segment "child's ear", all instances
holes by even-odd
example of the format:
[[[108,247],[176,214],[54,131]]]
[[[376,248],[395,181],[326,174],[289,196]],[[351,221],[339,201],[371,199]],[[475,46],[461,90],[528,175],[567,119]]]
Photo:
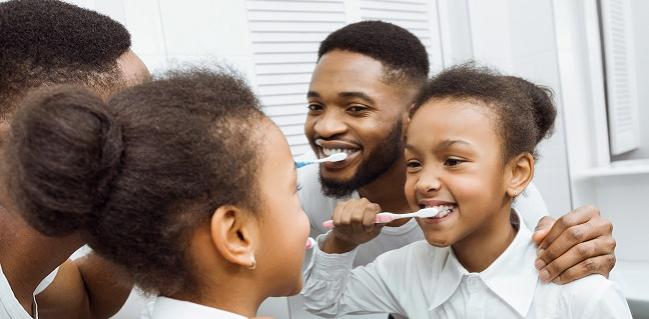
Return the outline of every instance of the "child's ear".
[[[521,194],[521,193],[531,181],[534,175],[534,165],[535,161],[533,157],[530,153],[523,153],[510,160],[506,166],[505,176],[506,178],[506,190],[508,195],[513,198]]]
[[[212,216],[210,225],[212,242],[219,253],[228,261],[233,264],[252,269],[256,267],[255,251],[254,250],[258,232],[258,224],[255,218],[248,212],[244,211],[238,207],[230,205],[225,205],[216,209]]]

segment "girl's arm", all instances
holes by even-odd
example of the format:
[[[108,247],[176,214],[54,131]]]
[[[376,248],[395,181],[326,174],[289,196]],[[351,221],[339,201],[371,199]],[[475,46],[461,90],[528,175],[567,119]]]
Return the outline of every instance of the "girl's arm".
[[[311,263],[305,272],[305,286],[302,293],[305,299],[306,310],[314,314],[325,317],[335,317],[350,314],[389,313],[405,313],[399,304],[390,288],[390,282],[400,279],[388,272],[391,259],[395,259],[399,254],[387,253],[381,256],[371,264],[352,269],[356,250],[340,254],[326,254],[316,245]],[[324,234],[318,238],[321,242]]]

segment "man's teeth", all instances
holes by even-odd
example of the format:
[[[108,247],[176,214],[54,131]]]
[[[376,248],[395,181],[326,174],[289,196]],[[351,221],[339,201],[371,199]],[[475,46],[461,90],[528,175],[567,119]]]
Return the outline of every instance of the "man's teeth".
[[[348,149],[334,149],[322,148],[322,151],[325,156],[328,156],[339,153],[345,153],[349,155],[355,151],[356,150]]]

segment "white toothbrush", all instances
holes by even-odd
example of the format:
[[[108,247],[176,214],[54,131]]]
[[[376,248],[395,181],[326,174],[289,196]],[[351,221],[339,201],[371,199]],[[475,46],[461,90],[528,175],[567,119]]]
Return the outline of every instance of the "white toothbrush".
[[[446,216],[454,208],[452,206],[441,205],[443,206],[438,206],[420,209],[419,211],[411,213],[403,214],[398,214],[387,212],[380,213],[376,215],[375,219],[375,223],[388,223],[394,220],[399,219],[415,217],[419,218],[440,217],[440,218]],[[322,223],[325,228],[334,228],[333,220],[328,220]]]
[[[337,162],[345,160],[347,157],[347,153],[342,152],[340,153],[336,153],[324,158],[314,160],[295,162],[296,167],[299,168],[308,165],[317,163],[330,162]]]

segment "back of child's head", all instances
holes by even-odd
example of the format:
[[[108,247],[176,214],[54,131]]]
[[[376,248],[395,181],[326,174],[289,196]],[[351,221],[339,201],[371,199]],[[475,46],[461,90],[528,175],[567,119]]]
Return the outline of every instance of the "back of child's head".
[[[117,59],[129,50],[131,45],[130,34],[123,25],[102,14],[57,0],[13,0],[0,3],[0,91],[0,120],[6,119],[15,108],[21,97],[31,88],[54,84],[75,83],[86,85],[98,91],[107,91],[120,86],[120,74]]]
[[[132,273],[137,284],[147,291],[165,293],[189,290],[198,286],[188,258],[187,239],[193,229],[208,219],[217,207],[229,204],[255,209],[255,175],[259,158],[256,135],[266,119],[256,98],[243,80],[225,71],[190,70],[173,72],[160,79],[128,89],[106,103],[86,89],[63,87],[41,90],[28,96],[14,118],[6,147],[7,174],[11,195],[17,209],[34,228],[50,236],[63,236],[77,232],[83,235],[94,249],[111,260],[122,265]]]
[[[536,156],[536,145],[543,139],[550,135],[557,112],[552,100],[552,92],[547,88],[537,85],[519,77],[502,75],[485,67],[479,67],[472,63],[468,63],[446,69],[426,83],[420,92],[410,112],[410,117],[414,116],[419,108],[430,100],[437,99],[448,99],[468,101],[481,103],[490,109],[495,116],[496,130],[502,141],[503,159],[506,161],[519,154],[526,152]]]

